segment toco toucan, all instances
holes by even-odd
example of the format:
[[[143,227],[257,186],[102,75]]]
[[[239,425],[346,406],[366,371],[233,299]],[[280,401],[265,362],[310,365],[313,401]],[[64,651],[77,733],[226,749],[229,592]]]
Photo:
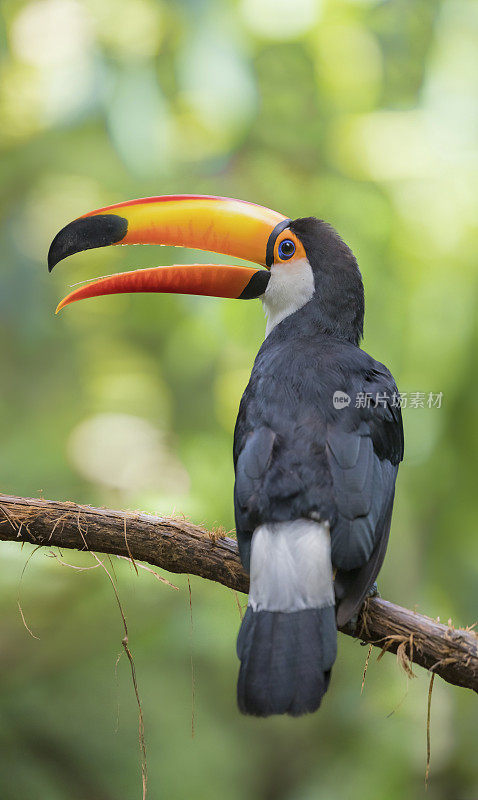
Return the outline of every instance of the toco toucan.
[[[64,258],[79,251],[108,245],[145,243],[192,247],[238,257],[261,266],[180,265],[138,270],[105,277],[77,288],[60,303],[57,310],[76,300],[121,292],[170,292],[244,299],[261,298],[267,315],[266,334],[241,401],[234,436],[234,506],[240,557],[251,579],[248,606],[240,628],[237,649],[241,663],[238,682],[238,702],[241,712],[258,716],[287,713],[294,716],[317,710],[327,689],[336,653],[337,628],[355,616],[382,566],[388,540],[397,470],[403,455],[403,432],[398,391],[390,371],[359,348],[364,322],[364,293],[361,275],[354,254],[330,225],[312,216],[294,220],[253,203],[223,197],[182,195],[135,200],[93,211],[68,224],[54,238],[48,256],[49,270]]]

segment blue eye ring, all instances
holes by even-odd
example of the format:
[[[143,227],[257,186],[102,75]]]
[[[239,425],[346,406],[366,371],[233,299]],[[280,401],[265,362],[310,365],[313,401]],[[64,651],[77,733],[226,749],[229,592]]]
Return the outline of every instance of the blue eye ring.
[[[291,258],[294,254],[296,249],[295,243],[290,239],[285,239],[280,242],[278,249],[278,254],[281,260],[287,260]]]

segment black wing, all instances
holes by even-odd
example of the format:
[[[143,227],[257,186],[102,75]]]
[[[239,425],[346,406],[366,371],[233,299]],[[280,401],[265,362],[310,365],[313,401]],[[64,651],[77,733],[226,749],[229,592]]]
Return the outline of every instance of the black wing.
[[[361,606],[382,565],[388,541],[398,464],[403,459],[403,431],[398,392],[392,377],[386,368],[376,362],[374,367],[368,374],[358,401],[366,404],[360,408],[352,407],[340,411],[345,415],[328,424],[326,447],[337,511],[336,521],[331,529],[332,559],[337,570],[335,580],[338,625],[344,625]],[[367,405],[367,396],[373,399]]]
[[[264,521],[260,517],[258,509],[259,504],[257,496],[261,489],[263,477],[271,463],[273,448],[276,437],[276,433],[270,428],[266,426],[259,427],[249,432],[243,441],[241,450],[237,445],[239,438],[237,425],[236,428],[234,446],[234,464],[236,472],[236,478],[234,492],[234,501],[237,535],[240,557],[245,569],[249,572],[251,539],[254,529]]]

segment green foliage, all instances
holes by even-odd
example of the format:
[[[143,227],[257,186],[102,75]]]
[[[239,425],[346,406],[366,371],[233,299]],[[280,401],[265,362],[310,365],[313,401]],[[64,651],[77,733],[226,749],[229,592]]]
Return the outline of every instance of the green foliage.
[[[190,516],[195,521],[232,528],[232,433],[238,402],[265,328],[260,304],[185,297],[125,296],[89,301],[52,314],[70,284],[113,271],[191,259],[191,253],[157,248],[114,248],[76,255],[48,276],[45,257],[50,240],[66,222],[90,209],[136,196],[181,192],[221,194],[253,200],[294,216],[315,214],[332,222],[357,253],[367,289],[366,349],[390,367],[402,391],[443,392],[442,408],[405,409],[406,459],[400,471],[391,543],[379,583],[385,597],[463,626],[476,618],[476,463],[477,332],[476,121],[478,5],[472,2],[341,0],[202,0],[32,0],[28,3],[5,0],[0,9],[0,179],[1,225],[0,363],[1,491]],[[365,650],[342,638],[329,694],[320,712],[308,719],[256,721],[239,717],[235,707],[237,604],[231,591],[192,580],[194,629],[190,635],[188,583],[180,577],[178,593],[115,561],[145,711],[151,798],[252,798],[276,800],[402,799],[423,797],[427,676],[420,670],[409,684],[391,656],[370,665],[363,698],[360,689]],[[114,670],[123,630],[110,585],[101,569],[74,573],[39,551],[29,564],[21,584],[21,604],[37,642],[24,629],[16,604],[20,575],[30,548],[1,545],[0,630],[0,797],[86,800],[140,797],[136,710],[126,659]],[[436,682],[433,699],[430,798],[477,798],[473,699],[468,693]],[[195,738],[191,739],[191,651],[195,670]],[[70,564],[92,566],[87,556],[63,555]]]

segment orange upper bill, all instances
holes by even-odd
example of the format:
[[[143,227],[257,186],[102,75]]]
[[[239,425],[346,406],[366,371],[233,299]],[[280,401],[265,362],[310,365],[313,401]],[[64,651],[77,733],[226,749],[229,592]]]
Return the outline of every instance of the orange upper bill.
[[[221,253],[241,258],[265,266],[267,262],[267,247],[270,235],[279,224],[287,220],[283,215],[270,209],[249,202],[228,198],[194,195],[172,195],[131,201],[99,209],[84,215],[63,228],[53,241],[49,251],[48,260],[50,270],[62,259],[78,251],[114,244],[157,244],[181,246]]]

